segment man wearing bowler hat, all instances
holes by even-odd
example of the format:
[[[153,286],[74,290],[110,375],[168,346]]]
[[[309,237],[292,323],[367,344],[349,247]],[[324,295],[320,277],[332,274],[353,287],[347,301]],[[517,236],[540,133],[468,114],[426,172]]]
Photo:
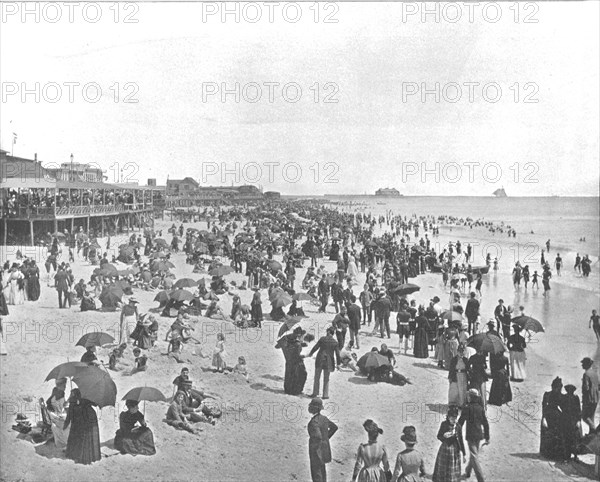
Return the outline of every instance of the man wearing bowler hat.
[[[336,424],[332,422],[325,416],[320,413],[323,408],[323,401],[319,398],[314,398],[309,403],[308,410],[313,416],[308,424],[309,442],[309,453],[311,476],[312,482],[326,482],[327,478],[326,473],[326,464],[332,460],[329,440],[334,435],[338,428]]]

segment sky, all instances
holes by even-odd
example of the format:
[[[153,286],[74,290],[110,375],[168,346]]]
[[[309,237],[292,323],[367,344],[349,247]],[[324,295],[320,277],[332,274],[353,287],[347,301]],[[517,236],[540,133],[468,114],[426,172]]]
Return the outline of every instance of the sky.
[[[223,4],[175,3],[102,4],[69,8],[60,2],[56,8],[38,4],[38,10],[25,14],[20,3],[3,4],[0,34],[0,78],[2,82],[0,145],[17,156],[38,158],[50,166],[73,160],[98,165],[106,170],[109,182],[179,179],[189,175],[204,185],[252,184],[291,195],[371,194],[380,187],[393,187],[406,195],[488,195],[501,186],[510,196],[599,195],[599,2],[500,3],[484,9],[464,5],[392,3],[281,4],[269,7],[264,3],[227,5],[234,12],[223,17]]]

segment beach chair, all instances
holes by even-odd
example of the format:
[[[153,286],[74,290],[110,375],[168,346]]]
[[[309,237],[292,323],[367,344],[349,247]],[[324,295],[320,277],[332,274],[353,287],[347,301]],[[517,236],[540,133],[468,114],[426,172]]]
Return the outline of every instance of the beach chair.
[[[43,398],[40,398],[39,400],[41,416],[42,420],[41,429],[41,434],[44,436],[49,436],[52,432],[52,425],[51,421],[46,404]]]

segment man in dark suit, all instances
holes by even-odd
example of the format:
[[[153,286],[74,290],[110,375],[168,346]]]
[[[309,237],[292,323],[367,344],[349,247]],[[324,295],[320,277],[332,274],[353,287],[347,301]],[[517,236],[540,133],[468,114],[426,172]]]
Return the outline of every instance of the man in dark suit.
[[[326,464],[332,460],[329,439],[334,435],[338,428],[336,424],[320,413],[323,408],[323,403],[321,399],[317,398],[313,398],[309,404],[308,410],[313,416],[308,424],[309,442],[309,453],[311,476],[313,482],[326,482],[327,478],[326,473]]]
[[[474,331],[475,324],[479,315],[480,306],[480,302],[476,299],[476,295],[475,291],[470,293],[470,298],[467,302],[465,310],[465,315],[468,321],[468,331],[470,335],[475,334]]]
[[[307,356],[312,357],[315,352],[318,351],[315,363],[315,371],[313,389],[313,393],[309,396],[316,397],[319,395],[321,373],[323,373],[323,399],[328,399],[329,377],[331,372],[335,370],[336,366],[339,367],[341,359],[338,341],[334,336],[335,330],[333,327],[328,327],[326,336],[320,338]]]
[[[349,321],[350,341],[352,345],[359,349],[359,339],[358,337],[361,324],[361,309],[356,303],[356,297],[353,295],[350,300],[350,301],[346,303],[347,313]]]
[[[478,459],[478,454],[480,447],[481,441],[485,439],[485,444],[489,444],[489,424],[477,389],[469,389],[468,394],[469,403],[462,412],[457,424],[462,428],[463,425],[466,421],[466,440],[469,448],[470,458],[465,470],[465,477],[470,479],[471,470],[474,471],[478,482],[483,482],[484,480],[482,469]]]
[[[387,334],[387,338],[390,338],[390,325],[389,321],[391,309],[391,300],[384,291],[379,301],[380,319],[380,330],[381,338],[384,338],[384,334]]]
[[[61,263],[54,277],[56,289],[58,293],[59,304],[59,308],[65,307],[68,300],[69,284],[69,276]]]
[[[326,312],[326,307],[328,303],[330,289],[329,284],[325,276],[323,276],[318,285],[318,293],[320,301],[321,301],[321,305],[318,311],[324,313]]]

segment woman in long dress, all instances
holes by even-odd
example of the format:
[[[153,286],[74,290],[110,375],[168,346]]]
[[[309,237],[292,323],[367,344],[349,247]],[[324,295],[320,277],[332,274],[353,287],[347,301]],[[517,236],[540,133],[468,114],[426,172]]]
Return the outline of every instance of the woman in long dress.
[[[459,343],[458,338],[458,331],[455,327],[451,325],[445,330],[444,351],[444,365],[447,370],[450,365],[451,360],[457,355]]]
[[[137,325],[139,316],[137,308],[138,301],[135,298],[131,297],[128,304],[125,304],[122,308],[120,320],[119,340],[118,341],[119,345],[124,343],[128,344],[131,333],[134,331]]]
[[[4,292],[7,304],[12,305],[17,305],[24,304],[25,297],[24,296],[24,274],[18,269],[18,265],[14,262],[9,272],[7,278],[7,283]]]
[[[458,408],[454,407],[449,407],[446,420],[441,423],[437,436],[441,443],[436,459],[435,466],[432,478],[432,482],[459,482],[461,479],[461,453],[462,455],[462,463],[466,462],[464,442],[461,429],[457,426]]]
[[[359,445],[357,456],[352,479],[353,482],[386,482],[387,478],[386,474],[389,470],[389,463],[385,446],[378,441],[378,436],[384,432],[374,421],[369,419],[364,422],[363,426],[368,434],[368,442]]]
[[[405,445],[406,449],[398,454],[391,482],[422,482],[425,475],[424,460],[422,454],[414,448],[417,442],[416,431],[415,426],[406,426],[403,430],[403,434],[401,438]]]
[[[98,421],[96,413],[90,401],[82,398],[79,389],[72,389],[67,415],[65,423],[65,429],[70,426],[70,432],[68,438],[66,450],[66,457],[72,459],[77,463],[86,464],[90,464],[101,459],[100,443]]]
[[[28,300],[33,301],[37,301],[40,296],[40,283],[39,279],[40,275],[39,267],[36,265],[35,260],[32,260],[26,272],[27,284],[27,296]]]
[[[291,335],[286,336],[285,342],[282,348],[286,362],[285,366],[284,387],[284,393],[292,395],[300,395],[303,391],[307,376],[306,368],[304,362],[304,358],[301,354],[302,346],[301,338],[305,332],[298,326]]]
[[[51,428],[53,433],[54,440],[56,448],[64,449],[66,448],[70,430],[70,426],[65,428],[66,415],[65,406],[65,393],[67,378],[64,378],[56,380],[56,385],[53,389],[51,396],[46,400],[46,405],[52,426]]]
[[[415,320],[416,326],[414,338],[414,357],[423,359],[428,358],[429,354],[428,347],[428,336],[427,332],[428,322],[424,315],[424,310],[421,305],[419,308],[419,313]]]
[[[552,460],[559,461],[565,460],[566,456],[566,449],[564,428],[565,424],[565,416],[563,412],[563,397],[562,390],[563,386],[561,378],[557,377],[553,380],[551,387],[551,391],[544,393],[542,403],[542,416],[540,434],[540,454],[544,457]]]
[[[526,358],[525,350],[526,346],[526,342],[524,337],[520,335],[521,330],[520,326],[513,324],[514,334],[507,339],[507,346],[509,350],[511,373],[511,381],[523,381],[526,377],[526,372],[525,368]]]
[[[138,401],[132,400],[126,400],[126,406],[127,410],[121,412],[119,419],[120,427],[115,434],[114,443],[115,448],[123,454],[140,455],[154,455],[156,452],[152,431],[146,425],[144,416],[138,409]]]
[[[449,378],[448,405],[452,406],[463,407],[467,401],[467,374],[468,360],[464,355],[464,347],[460,345],[456,356],[450,361],[448,380]]]
[[[512,401],[512,392],[509,379],[510,377],[509,363],[504,353],[501,353],[496,356],[496,361],[492,367],[492,382],[489,394],[489,399],[488,403],[491,405],[500,406],[511,401]]]
[[[349,286],[354,286],[358,285],[357,279],[358,277],[358,269],[354,256],[350,256],[349,259],[348,267],[346,273],[348,281]]]

